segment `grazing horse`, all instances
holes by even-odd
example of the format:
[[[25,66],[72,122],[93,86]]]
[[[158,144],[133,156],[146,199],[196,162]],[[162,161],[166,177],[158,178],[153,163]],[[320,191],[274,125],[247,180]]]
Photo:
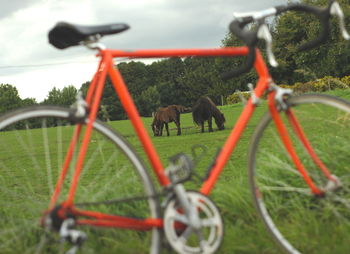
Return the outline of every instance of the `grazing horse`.
[[[168,123],[173,122],[176,124],[177,128],[177,135],[181,135],[180,118],[180,113],[187,112],[191,109],[180,105],[170,105],[170,106],[163,108],[159,108],[157,112],[155,113],[153,121],[151,126],[154,134],[154,136],[162,136],[164,126],[164,124],[167,132],[167,136],[169,136],[169,132]]]
[[[224,128],[225,119],[224,114],[220,112],[220,111],[209,97],[205,96],[201,96],[203,97],[200,97],[192,108],[192,114],[194,122],[198,125],[201,125],[201,131],[203,134],[204,130],[204,122],[208,120],[208,128],[209,132],[213,132],[212,125],[212,117],[214,117],[215,121],[216,124],[219,130],[223,130],[225,127]]]

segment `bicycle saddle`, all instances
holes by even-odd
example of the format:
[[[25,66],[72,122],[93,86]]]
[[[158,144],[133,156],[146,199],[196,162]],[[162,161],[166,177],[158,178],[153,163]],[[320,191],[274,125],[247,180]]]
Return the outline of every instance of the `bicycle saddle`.
[[[60,49],[64,49],[71,46],[75,46],[80,44],[81,42],[89,40],[89,37],[98,35],[102,36],[106,35],[119,33],[128,29],[129,29],[129,25],[122,23],[94,26],[90,26],[76,25],[65,22],[59,22],[50,30],[48,35],[49,43],[55,47]]]

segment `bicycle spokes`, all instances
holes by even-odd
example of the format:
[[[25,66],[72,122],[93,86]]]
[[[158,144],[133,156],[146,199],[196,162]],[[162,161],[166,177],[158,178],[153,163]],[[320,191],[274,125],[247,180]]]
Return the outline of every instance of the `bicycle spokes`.
[[[295,152],[314,185],[322,191],[323,195],[316,195],[312,193],[301,174],[299,169],[291,158],[290,154],[285,148],[285,144],[282,140],[280,133],[276,132],[277,127],[271,115],[267,114],[258,125],[250,153],[250,177],[255,202],[262,217],[269,231],[282,247],[289,253],[342,253],[348,248],[350,217],[350,159],[349,155],[350,147],[350,108],[348,103],[333,97],[325,95],[303,95],[288,98],[286,102],[294,116],[298,123],[297,129],[291,122],[289,115],[282,111],[278,114]],[[319,159],[329,172],[328,178],[317,161]],[[323,241],[318,241],[316,246],[307,239],[317,238]],[[332,244],[336,236],[337,245]],[[312,154],[317,157],[313,158]]]

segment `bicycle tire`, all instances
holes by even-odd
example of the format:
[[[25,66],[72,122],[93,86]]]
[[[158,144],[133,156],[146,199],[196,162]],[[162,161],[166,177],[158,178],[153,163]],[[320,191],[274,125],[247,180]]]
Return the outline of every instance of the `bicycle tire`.
[[[39,225],[39,220],[43,212],[47,207],[71,138],[74,125],[69,124],[69,109],[52,106],[33,106],[16,110],[0,117],[0,219],[0,253],[63,253],[70,247],[60,242],[56,235],[48,235]],[[96,211],[133,217],[150,217],[157,218],[161,217],[159,202],[153,183],[142,161],[128,142],[116,131],[102,122],[97,120],[93,125],[93,131],[75,199],[79,203],[89,201],[102,202],[106,199],[125,198],[142,195],[149,197],[138,201],[108,205],[103,203],[88,209]],[[95,253],[94,249],[100,253],[159,253],[161,242],[161,230],[156,228],[144,233],[132,230],[127,231],[115,229],[97,230],[93,227],[81,227],[87,233],[88,239],[82,248],[84,253]],[[59,201],[65,198],[68,191],[69,181],[63,187]],[[44,179],[48,183],[41,183]],[[77,159],[75,154],[73,160]]]
[[[287,99],[286,103],[296,116],[306,135],[318,156],[333,174],[339,178],[342,184],[339,190],[332,192],[327,192],[324,197],[315,197],[305,183],[285,150],[269,112],[265,114],[257,126],[252,137],[248,158],[249,176],[249,181],[255,205],[268,231],[281,247],[288,253],[347,253],[348,249],[350,226],[350,158],[349,153],[350,149],[350,103],[342,99],[327,95],[311,94],[293,96]],[[285,114],[279,113],[286,124],[294,146],[300,159],[317,186],[324,189],[326,185],[325,177],[314,164],[287,122]]]

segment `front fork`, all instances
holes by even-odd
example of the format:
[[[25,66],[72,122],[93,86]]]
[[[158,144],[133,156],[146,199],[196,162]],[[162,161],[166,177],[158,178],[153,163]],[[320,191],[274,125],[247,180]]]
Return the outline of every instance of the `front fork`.
[[[270,87],[270,92],[268,95],[268,100],[270,113],[278,131],[280,137],[294,164],[306,183],[309,187],[313,195],[322,196],[328,191],[332,191],[338,188],[341,184],[338,178],[330,173],[328,169],[317,155],[302,128],[297,118],[290,107],[286,102],[286,98],[292,95],[292,90],[279,87],[271,82]],[[285,112],[287,118],[295,133],[314,162],[328,180],[326,186],[322,188],[317,187],[304,166],[301,162],[295,150],[289,135],[287,129],[280,116],[279,111]]]

